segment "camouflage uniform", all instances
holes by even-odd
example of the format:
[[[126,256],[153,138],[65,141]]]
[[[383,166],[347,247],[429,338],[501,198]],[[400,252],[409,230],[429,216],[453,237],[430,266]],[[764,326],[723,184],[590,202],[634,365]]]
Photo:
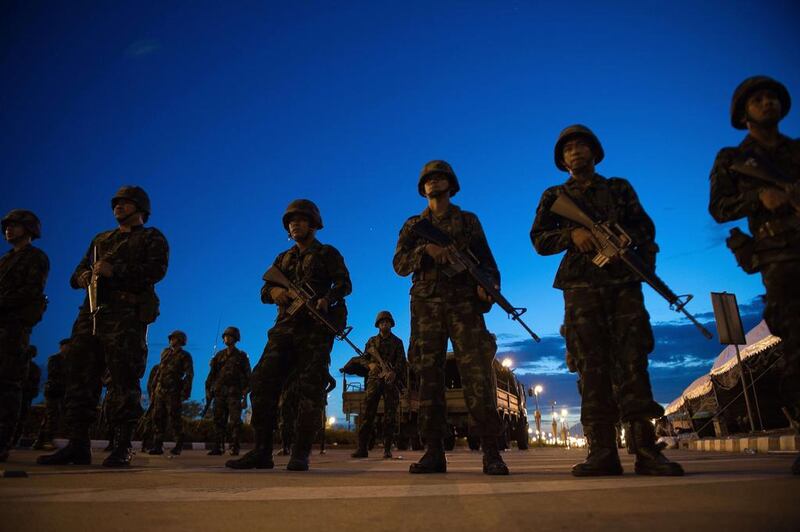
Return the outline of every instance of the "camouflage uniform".
[[[45,306],[44,290],[50,266],[47,256],[39,249],[30,244],[18,251],[11,250],[0,257],[0,461],[4,461],[8,446],[19,418],[22,401],[23,386],[29,367],[29,359],[27,348],[32,328],[41,319]]]
[[[185,350],[168,347],[162,351],[154,391],[153,422],[155,426],[155,446],[160,448],[169,420],[176,443],[176,449],[179,449],[183,441],[182,402],[188,399],[191,393],[193,375],[193,364],[191,354]]]
[[[248,392],[251,375],[251,369],[248,354],[233,346],[217,352],[210,362],[210,371],[206,381],[206,396],[213,396],[213,413],[216,432],[216,444],[221,447],[226,438],[226,427],[231,445],[238,445],[241,427],[242,401]]]
[[[394,269],[401,276],[412,274],[411,303],[411,334],[418,348],[413,365],[419,381],[419,416],[422,436],[427,440],[441,440],[449,431],[446,418],[445,389],[445,361],[448,338],[452,342],[463,387],[465,400],[478,435],[494,439],[501,433],[501,425],[496,402],[496,378],[492,366],[496,345],[492,335],[487,331],[482,313],[485,309],[476,292],[476,283],[466,271],[448,278],[439,266],[423,251],[427,242],[413,233],[410,227],[421,218],[427,218],[438,228],[448,234],[461,250],[469,250],[474,254],[485,274],[499,285],[500,275],[482,228],[476,215],[452,204],[441,219],[435,218],[428,207],[420,215],[409,218],[401,229],[393,260]]]
[[[718,153],[710,175],[711,188],[709,210],[716,221],[722,223],[746,218],[754,240],[753,258],[750,266],[761,273],[763,283],[766,289],[766,305],[764,316],[771,332],[782,339],[783,358],[779,393],[796,426],[800,429],[800,285],[797,280],[800,276],[800,218],[797,211],[787,204],[776,211],[770,211],[760,202],[759,193],[770,184],[740,173],[730,167],[736,163],[771,168],[775,174],[781,174],[789,185],[800,186],[800,140],[781,135],[777,146],[770,148],[762,145],[749,134],[738,146],[724,148]],[[766,77],[754,77],[744,81],[735,93],[732,108],[732,124],[739,129],[745,129],[738,119],[747,100],[753,90],[761,87],[774,89],[782,101],[783,117],[789,112],[790,100],[785,87]],[[795,191],[794,202],[800,206],[800,199]]]
[[[41,377],[41,369],[33,360],[37,353],[35,346],[28,346],[28,352],[30,357],[27,377],[24,382],[20,412],[12,440],[16,446],[19,442],[20,438],[22,437],[26,421],[33,401],[39,393],[39,388]]]
[[[632,248],[653,268],[658,247],[655,243],[655,226],[643,208],[630,182],[621,178],[607,178],[596,173],[584,184],[572,176],[564,184],[548,188],[542,195],[530,234],[531,241],[539,255],[552,255],[566,251],[555,278],[554,287],[563,291],[565,304],[565,335],[568,352],[574,357],[579,377],[578,383],[581,396],[581,421],[589,441],[590,453],[586,463],[576,465],[573,472],[576,476],[623,473],[616,451],[614,426],[620,419],[629,424],[631,449],[637,449],[637,474],[683,474],[678,465],[669,463],[655,448],[654,434],[649,420],[663,415],[663,408],[654,401],[648,371],[648,356],[654,346],[654,338],[644,303],[640,279],[620,261],[613,261],[602,268],[591,262],[596,252],[581,253],[572,243],[572,231],[581,226],[552,212],[551,207],[560,194],[566,194],[593,219],[616,223],[625,229],[633,240]],[[603,159],[602,148],[593,133],[584,126],[576,125],[563,130],[555,147],[556,166],[567,171],[562,158],[564,144],[578,135],[591,144],[596,163]]]
[[[153,441],[155,429],[153,418],[153,412],[155,405],[155,390],[159,369],[159,364],[155,364],[149,372],[146,386],[148,402],[149,404],[147,409],[140,418],[135,433],[141,436],[142,444],[142,451],[149,449],[153,445]]]
[[[325,403],[325,391],[329,376],[328,369],[335,334],[317,321],[305,309],[289,316],[286,306],[280,305],[275,324],[268,332],[268,340],[261,357],[253,372],[251,383],[252,425],[258,434],[271,433],[275,425],[281,391],[294,389],[296,395],[296,413],[293,443],[293,451],[307,455],[318,430]],[[345,327],[347,313],[344,297],[352,291],[349,273],[341,255],[334,247],[315,240],[302,253],[296,245],[277,256],[273,264],[298,286],[310,285],[318,297],[325,297],[329,303],[329,315],[338,327]],[[261,290],[262,303],[275,303],[269,291],[275,286],[266,280]]]
[[[47,380],[44,387],[45,409],[45,415],[41,427],[36,447],[41,448],[47,442],[51,441],[58,429],[63,409],[63,401],[65,390],[65,356],[62,351],[48,357],[47,368]]]
[[[405,350],[401,339],[391,333],[385,339],[379,334],[370,338],[365,346],[365,364],[374,363],[375,365],[369,372],[366,383],[366,390],[365,403],[359,430],[359,446],[365,449],[374,429],[375,419],[381,396],[384,400],[383,431],[385,452],[389,452],[397,427],[397,412],[400,399],[399,383],[405,384],[406,368]],[[384,362],[393,368],[396,376],[396,382],[388,384],[381,374],[381,367],[378,361],[370,353],[372,349],[377,350]]]

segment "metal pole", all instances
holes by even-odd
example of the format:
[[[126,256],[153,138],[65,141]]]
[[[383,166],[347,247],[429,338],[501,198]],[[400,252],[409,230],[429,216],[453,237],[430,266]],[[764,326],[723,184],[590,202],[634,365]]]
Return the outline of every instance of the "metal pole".
[[[749,418],[751,429],[751,433],[756,432],[749,396],[747,389],[746,380],[744,374],[745,369],[742,362],[738,345],[734,344],[737,358],[737,362],[739,366],[741,382],[743,387],[743,392],[745,400],[748,418]]]

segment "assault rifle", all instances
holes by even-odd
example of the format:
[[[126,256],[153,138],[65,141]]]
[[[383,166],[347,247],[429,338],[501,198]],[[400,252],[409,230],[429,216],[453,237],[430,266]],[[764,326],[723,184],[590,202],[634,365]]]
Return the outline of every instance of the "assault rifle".
[[[686,304],[694,298],[691,294],[677,296],[654,272],[631,247],[633,240],[619,224],[611,224],[607,222],[596,222],[587,214],[565,193],[560,193],[550,209],[554,213],[581,225],[590,231],[598,247],[598,254],[591,260],[595,265],[601,268],[605,266],[612,260],[618,258],[631,271],[650,286],[669,303],[671,309],[684,314],[698,329],[706,338],[710,339],[714,336],[691,314],[685,308]]]
[[[479,261],[470,251],[464,252],[458,249],[452,239],[445,233],[436,227],[426,218],[422,218],[411,226],[411,230],[420,237],[434,244],[447,250],[450,264],[443,270],[445,274],[451,277],[462,272],[467,271],[492,300],[497,303],[507,313],[509,318],[519,323],[537,343],[540,339],[521,318],[528,308],[515,307],[505,298],[495,286],[494,281],[484,274],[480,269]]]
[[[733,163],[730,167],[730,169],[745,176],[753,178],[768,184],[773,187],[777,188],[790,196],[790,203],[796,214],[800,214],[800,181],[794,181],[770,164],[751,154],[744,162],[738,161]]]
[[[392,384],[396,386],[401,393],[405,390],[405,386],[403,382],[392,366],[384,360],[377,349],[371,347],[367,349],[366,353],[376,359],[381,369],[379,376],[382,379],[388,384]],[[389,379],[389,375],[394,375],[393,379]]]
[[[92,318],[92,335],[96,337],[97,325],[97,316],[100,309],[98,298],[98,293],[99,275],[92,270],[89,286],[88,284],[87,288],[90,314]],[[93,246],[93,255],[92,266],[94,266],[98,261],[97,245]]]
[[[352,326],[347,326],[341,329],[336,326],[326,314],[316,308],[315,303],[315,294],[313,288],[306,283],[306,287],[301,287],[294,284],[280,269],[273,265],[267,270],[262,279],[287,290],[293,298],[291,305],[287,308],[286,312],[291,316],[295,315],[298,311],[304,308],[310,315],[333,333],[336,339],[347,343],[359,356],[363,357],[364,353],[347,337],[352,330]]]

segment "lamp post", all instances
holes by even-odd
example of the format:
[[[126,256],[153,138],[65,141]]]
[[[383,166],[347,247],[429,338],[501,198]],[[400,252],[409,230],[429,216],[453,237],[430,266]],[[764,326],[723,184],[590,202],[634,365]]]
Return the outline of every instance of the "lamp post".
[[[540,385],[535,385],[533,389],[533,394],[535,399],[536,409],[534,414],[536,427],[537,431],[537,440],[541,442],[541,413],[538,399],[544,388]]]

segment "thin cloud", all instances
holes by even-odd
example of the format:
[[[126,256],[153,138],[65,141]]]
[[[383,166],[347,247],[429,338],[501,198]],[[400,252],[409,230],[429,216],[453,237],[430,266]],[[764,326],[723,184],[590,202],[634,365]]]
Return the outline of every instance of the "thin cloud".
[[[154,39],[143,39],[145,40],[140,40],[133,43],[126,48],[125,53],[128,57],[136,58],[152,54],[162,48],[160,42]]]

